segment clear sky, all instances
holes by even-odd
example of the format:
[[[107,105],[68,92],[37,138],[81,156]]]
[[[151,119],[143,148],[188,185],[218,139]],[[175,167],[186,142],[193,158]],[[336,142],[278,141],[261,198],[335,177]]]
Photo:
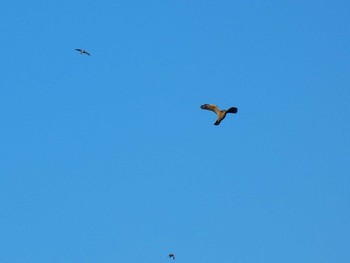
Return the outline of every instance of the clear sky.
[[[233,263],[309,263],[350,262],[350,65],[350,2],[345,0],[276,1],[232,0],[201,1],[167,0],[160,1],[72,0],[5,0],[0,5],[0,69],[0,263],[106,263],[169,262],[167,255],[171,252],[177,256],[175,262],[190,263],[222,262]],[[216,118],[214,113],[199,109],[203,103],[213,103],[222,108],[239,107],[236,115],[231,114],[218,126],[213,125]],[[74,48],[86,49],[92,56],[80,55]]]

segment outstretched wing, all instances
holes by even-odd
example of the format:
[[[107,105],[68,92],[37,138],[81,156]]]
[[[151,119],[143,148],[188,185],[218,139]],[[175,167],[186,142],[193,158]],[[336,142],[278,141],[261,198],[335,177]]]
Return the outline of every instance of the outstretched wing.
[[[91,54],[86,51],[82,52],[90,56],[90,55]]]
[[[82,50],[80,49],[74,49],[77,51],[82,52]]]
[[[228,113],[237,113],[238,109],[236,107],[232,107],[228,109],[227,112]]]
[[[220,112],[220,110],[216,105],[212,104],[204,104],[199,108],[212,111],[218,115]]]

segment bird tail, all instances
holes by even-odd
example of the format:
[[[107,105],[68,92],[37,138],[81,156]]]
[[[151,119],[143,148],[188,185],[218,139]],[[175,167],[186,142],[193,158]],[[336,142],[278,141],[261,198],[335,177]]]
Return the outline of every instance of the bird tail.
[[[238,109],[236,107],[232,107],[228,109],[227,112],[228,113],[234,113],[234,114],[238,112]]]

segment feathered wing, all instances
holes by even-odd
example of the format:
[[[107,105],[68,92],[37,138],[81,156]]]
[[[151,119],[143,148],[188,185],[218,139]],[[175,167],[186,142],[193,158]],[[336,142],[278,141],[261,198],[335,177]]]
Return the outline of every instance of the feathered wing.
[[[212,104],[204,104],[199,108],[212,111],[218,115],[219,115],[220,111],[220,110],[216,105]]]
[[[86,51],[82,52],[90,56],[90,55],[91,54]]]
[[[77,51],[82,52],[82,50],[80,49],[74,49]]]
[[[230,113],[237,113],[238,109],[236,107],[232,107],[230,108],[225,112]]]
[[[219,125],[222,120],[223,119],[219,120],[221,119],[217,119],[214,124],[214,125],[218,126],[216,125]]]

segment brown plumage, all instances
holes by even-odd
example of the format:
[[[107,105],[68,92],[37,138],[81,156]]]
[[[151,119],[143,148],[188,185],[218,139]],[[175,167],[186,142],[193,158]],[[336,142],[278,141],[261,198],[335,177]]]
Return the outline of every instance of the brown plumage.
[[[225,118],[227,113],[237,113],[238,109],[236,107],[232,107],[226,110],[220,110],[216,105],[212,104],[202,104],[200,108],[205,110],[209,110],[215,112],[217,116],[217,119],[214,125],[219,125],[221,121]]]
[[[89,54],[87,51],[80,49],[75,49],[75,50],[80,52],[80,54],[85,54],[90,56],[90,52]]]
[[[167,256],[169,256],[169,258],[175,259],[175,255],[172,253],[171,253]]]

